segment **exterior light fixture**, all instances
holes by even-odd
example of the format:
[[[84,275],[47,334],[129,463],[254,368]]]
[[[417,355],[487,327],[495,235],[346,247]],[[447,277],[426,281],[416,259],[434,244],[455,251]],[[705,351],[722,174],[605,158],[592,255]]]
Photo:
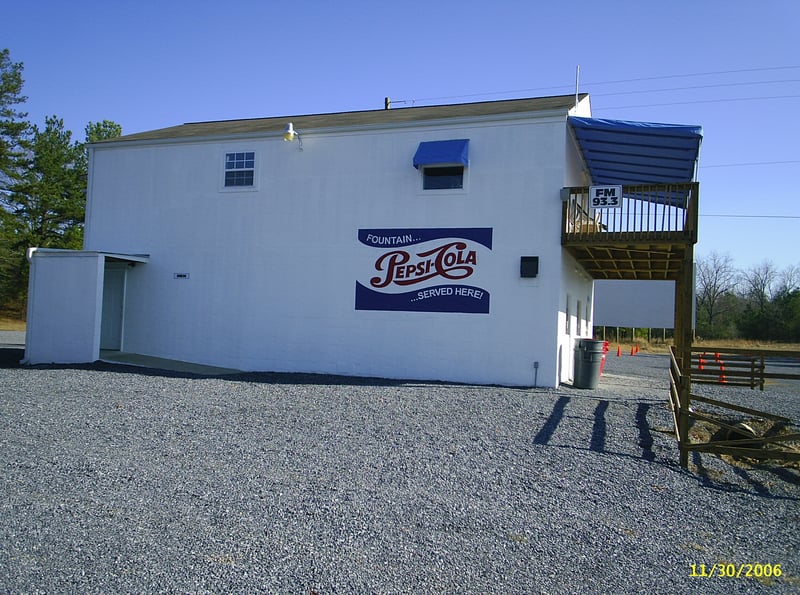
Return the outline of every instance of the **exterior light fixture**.
[[[296,139],[299,143],[299,150],[302,151],[303,150],[302,141],[299,132],[295,130],[292,122],[289,122],[286,126],[283,135],[284,142],[285,141],[293,142]]]

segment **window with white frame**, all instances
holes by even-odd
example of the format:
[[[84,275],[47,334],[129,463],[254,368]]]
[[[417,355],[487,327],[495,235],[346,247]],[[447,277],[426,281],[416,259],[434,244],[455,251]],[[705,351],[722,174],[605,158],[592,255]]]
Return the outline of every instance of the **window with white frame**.
[[[255,182],[255,152],[251,151],[245,151],[241,152],[229,152],[225,154],[224,188],[240,188],[253,187]]]

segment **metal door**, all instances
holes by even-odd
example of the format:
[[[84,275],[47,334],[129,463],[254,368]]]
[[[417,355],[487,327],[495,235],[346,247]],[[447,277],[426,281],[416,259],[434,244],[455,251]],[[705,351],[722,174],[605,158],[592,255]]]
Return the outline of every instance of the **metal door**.
[[[126,269],[106,266],[104,276],[103,295],[100,348],[106,350],[120,350],[122,345],[122,334],[125,286]]]

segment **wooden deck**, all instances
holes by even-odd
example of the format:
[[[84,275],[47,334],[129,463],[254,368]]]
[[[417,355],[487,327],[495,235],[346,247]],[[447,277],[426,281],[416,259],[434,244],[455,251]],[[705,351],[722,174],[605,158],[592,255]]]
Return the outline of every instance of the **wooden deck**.
[[[650,186],[623,186],[623,198],[614,208],[592,206],[588,187],[564,189],[564,199],[562,215],[562,244],[593,279],[611,279],[678,280],[687,262],[692,263],[693,247],[697,240],[697,217],[698,183]]]
[[[692,317],[694,297],[694,248],[697,238],[699,183],[623,186],[621,197],[605,200],[604,196],[590,197],[590,187],[562,188],[562,245],[593,279],[640,280],[675,280],[674,358],[685,385],[680,389],[688,394],[691,384]],[[682,451],[681,463],[685,464],[685,451]]]

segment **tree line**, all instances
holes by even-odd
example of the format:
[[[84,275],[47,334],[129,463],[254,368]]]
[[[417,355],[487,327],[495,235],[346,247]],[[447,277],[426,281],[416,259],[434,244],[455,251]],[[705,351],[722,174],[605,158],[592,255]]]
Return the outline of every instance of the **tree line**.
[[[730,255],[713,252],[706,257],[696,260],[696,335],[705,339],[724,339],[735,338],[792,342],[800,342],[800,266],[794,265],[781,270],[768,260],[744,270],[737,269]]]
[[[22,108],[27,100],[23,93],[23,62],[13,62],[9,49],[0,51],[0,315],[24,316],[28,281],[27,247],[82,249],[88,166],[86,144],[120,136],[122,127],[109,120],[87,123],[84,142],[73,140],[71,131],[65,128],[64,121],[55,115],[46,117],[43,126],[31,123]]]

